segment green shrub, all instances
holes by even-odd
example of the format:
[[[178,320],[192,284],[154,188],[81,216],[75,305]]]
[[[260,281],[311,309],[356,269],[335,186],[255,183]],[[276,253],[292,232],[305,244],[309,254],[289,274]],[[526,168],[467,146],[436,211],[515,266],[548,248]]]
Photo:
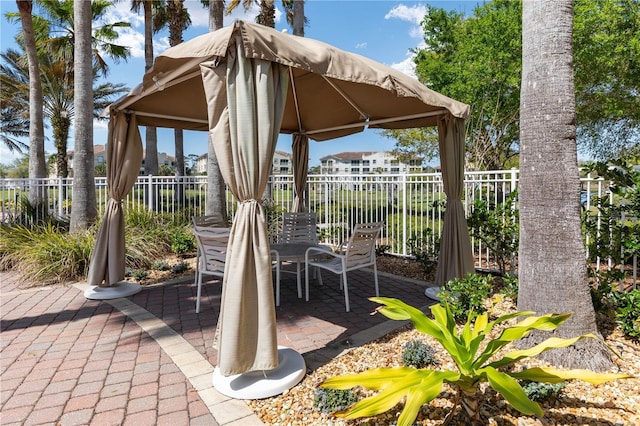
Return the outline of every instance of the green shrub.
[[[151,266],[151,269],[161,271],[166,271],[171,269],[171,266],[164,260],[158,260],[154,262],[153,262]]]
[[[434,365],[438,363],[435,357],[435,352],[431,346],[419,340],[413,340],[404,344],[403,347],[402,361],[405,366],[410,366],[416,368],[424,368],[430,365]]]
[[[551,383],[557,383],[573,379],[578,379],[596,384],[631,376],[621,373],[595,373],[584,369],[563,370],[550,367],[540,367],[526,368],[517,372],[510,369],[517,361],[532,357],[551,349],[567,347],[584,338],[597,338],[593,333],[568,339],[552,337],[528,349],[510,351],[497,355],[507,345],[526,336],[534,330],[553,331],[565,322],[572,314],[550,314],[534,317],[532,312],[515,312],[490,321],[487,313],[478,315],[473,323],[470,317],[463,327],[457,327],[452,314],[447,305],[431,305],[431,319],[421,311],[396,299],[376,297],[369,299],[382,305],[377,311],[394,320],[411,320],[416,330],[431,336],[438,341],[451,357],[457,368],[453,370],[416,369],[411,367],[380,368],[328,379],[323,382],[322,387],[336,389],[351,389],[358,386],[377,392],[335,415],[349,419],[375,416],[395,407],[399,402],[404,401],[402,411],[397,420],[398,426],[412,425],[422,407],[437,397],[442,392],[445,382],[454,390],[454,406],[442,423],[449,423],[459,403],[464,408],[463,412],[474,421],[481,421],[478,397],[480,384],[485,383],[499,393],[516,409],[526,415],[544,416],[542,407],[528,397],[518,381],[523,380]],[[506,327],[492,339],[488,339],[497,325],[519,317],[525,317],[512,326]]]
[[[36,283],[41,282],[63,282],[77,280],[87,275],[91,252],[95,244],[94,229],[70,234],[65,230],[51,223],[47,223],[30,227],[20,225],[2,226],[0,236],[0,250],[2,257],[0,264],[3,269],[10,267],[16,269]]]
[[[635,289],[627,292],[617,292],[615,291],[611,293],[611,299],[615,306],[615,311],[616,321],[621,328],[625,335],[635,341],[640,341],[640,289]]]
[[[557,397],[567,384],[567,382],[551,383],[538,382],[525,380],[519,381],[528,398],[533,401],[541,402],[552,397]]]
[[[171,267],[171,271],[174,273],[180,273],[185,271],[189,269],[189,265],[185,262],[180,262]]]
[[[478,274],[470,273],[460,279],[454,279],[446,283],[438,294],[441,299],[441,305],[447,305],[453,314],[456,322],[463,322],[467,319],[468,315],[476,315],[486,312],[486,308],[483,303],[491,294],[493,290],[493,277],[489,275],[483,276]]]
[[[509,271],[515,271],[514,254],[518,252],[519,238],[519,211],[516,207],[517,193],[515,190],[508,195],[505,201],[494,206],[483,200],[475,200],[472,213],[468,216],[467,221],[471,236],[475,239],[482,242],[494,258],[502,275]]]
[[[194,236],[183,229],[179,229],[174,232],[172,236],[171,247],[172,252],[180,255],[185,254],[192,251],[196,249],[196,242]]]
[[[137,281],[143,281],[149,277],[149,275],[148,271],[140,269],[138,270],[133,271],[132,277]]]
[[[384,254],[391,249],[391,246],[389,245],[378,245],[377,247],[376,245],[375,251],[376,255],[382,255]]]
[[[353,390],[349,389],[331,389],[321,388],[315,390],[313,404],[315,409],[323,413],[328,414],[345,409],[357,402],[359,398]]]
[[[420,231],[413,233],[407,242],[409,254],[415,257],[428,270],[435,266],[439,253],[440,240],[438,236],[435,236],[431,228],[425,228]]]
[[[518,296],[518,288],[519,290],[518,282],[518,278],[516,274],[506,273],[502,278],[503,284],[504,284],[500,292],[502,294],[507,297],[513,299],[511,300],[516,301]]]

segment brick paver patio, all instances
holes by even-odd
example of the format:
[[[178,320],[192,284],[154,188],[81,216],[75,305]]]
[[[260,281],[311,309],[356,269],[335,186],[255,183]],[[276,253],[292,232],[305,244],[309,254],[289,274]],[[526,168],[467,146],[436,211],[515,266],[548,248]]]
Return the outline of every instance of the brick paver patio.
[[[195,288],[191,277],[178,282],[143,287],[141,292],[129,298],[110,301],[87,300],[78,286],[59,286],[19,290],[19,277],[13,272],[0,273],[1,311],[0,356],[0,425],[50,424],[71,425],[216,425],[220,424],[243,425],[262,424],[242,401],[232,400],[217,393],[209,382],[218,355],[212,346],[220,300],[221,282],[213,280],[204,285],[200,315],[195,313]],[[370,315],[376,305],[366,299],[373,294],[373,274],[369,271],[353,271],[349,276],[351,312],[346,314],[338,276],[325,274],[323,288],[312,282],[309,303],[297,298],[294,277],[282,276],[281,305],[276,311],[279,343],[303,353],[308,369],[314,368],[351,347],[365,342],[400,326],[379,315]],[[423,294],[425,285],[380,273],[380,296],[397,297],[419,308],[429,303]]]

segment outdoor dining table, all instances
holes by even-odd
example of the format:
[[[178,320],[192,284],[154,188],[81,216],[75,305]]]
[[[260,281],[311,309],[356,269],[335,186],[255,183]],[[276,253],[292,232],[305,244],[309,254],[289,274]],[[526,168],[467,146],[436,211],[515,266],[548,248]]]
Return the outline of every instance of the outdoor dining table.
[[[301,272],[303,271],[302,263],[303,265],[305,262],[305,254],[308,248],[312,247],[329,252],[333,251],[330,246],[321,244],[315,244],[308,242],[294,242],[290,243],[277,243],[271,244],[271,249],[277,251],[279,256],[280,262],[296,263],[296,271],[287,271],[281,268],[281,272],[296,273],[297,285],[298,298],[302,298]],[[279,300],[276,300],[276,305],[279,305]],[[276,294],[280,294],[278,290]]]

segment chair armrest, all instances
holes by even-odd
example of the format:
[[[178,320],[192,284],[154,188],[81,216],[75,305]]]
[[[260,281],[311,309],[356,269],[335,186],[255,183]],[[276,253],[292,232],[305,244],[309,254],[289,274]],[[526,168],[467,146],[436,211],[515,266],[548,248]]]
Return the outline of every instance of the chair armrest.
[[[331,247],[327,246],[318,246],[316,247],[310,247],[306,249],[305,256],[305,262],[308,262],[310,258],[316,257],[316,255],[327,255],[331,257],[340,258],[344,256],[334,253]]]

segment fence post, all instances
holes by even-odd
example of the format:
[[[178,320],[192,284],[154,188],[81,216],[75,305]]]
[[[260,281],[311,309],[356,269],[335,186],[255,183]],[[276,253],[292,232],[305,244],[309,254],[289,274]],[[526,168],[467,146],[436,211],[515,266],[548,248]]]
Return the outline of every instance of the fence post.
[[[148,199],[148,207],[149,211],[154,211],[153,204],[155,198],[155,194],[153,190],[153,185],[152,181],[153,175],[148,175],[147,178],[148,182],[147,183],[148,191],[147,193],[149,194]]]
[[[58,180],[58,217],[62,217],[63,215],[63,177],[59,175]]]
[[[407,194],[407,183],[406,179],[407,175],[403,173],[401,183],[402,181],[402,229],[403,251],[403,255],[407,255]]]

